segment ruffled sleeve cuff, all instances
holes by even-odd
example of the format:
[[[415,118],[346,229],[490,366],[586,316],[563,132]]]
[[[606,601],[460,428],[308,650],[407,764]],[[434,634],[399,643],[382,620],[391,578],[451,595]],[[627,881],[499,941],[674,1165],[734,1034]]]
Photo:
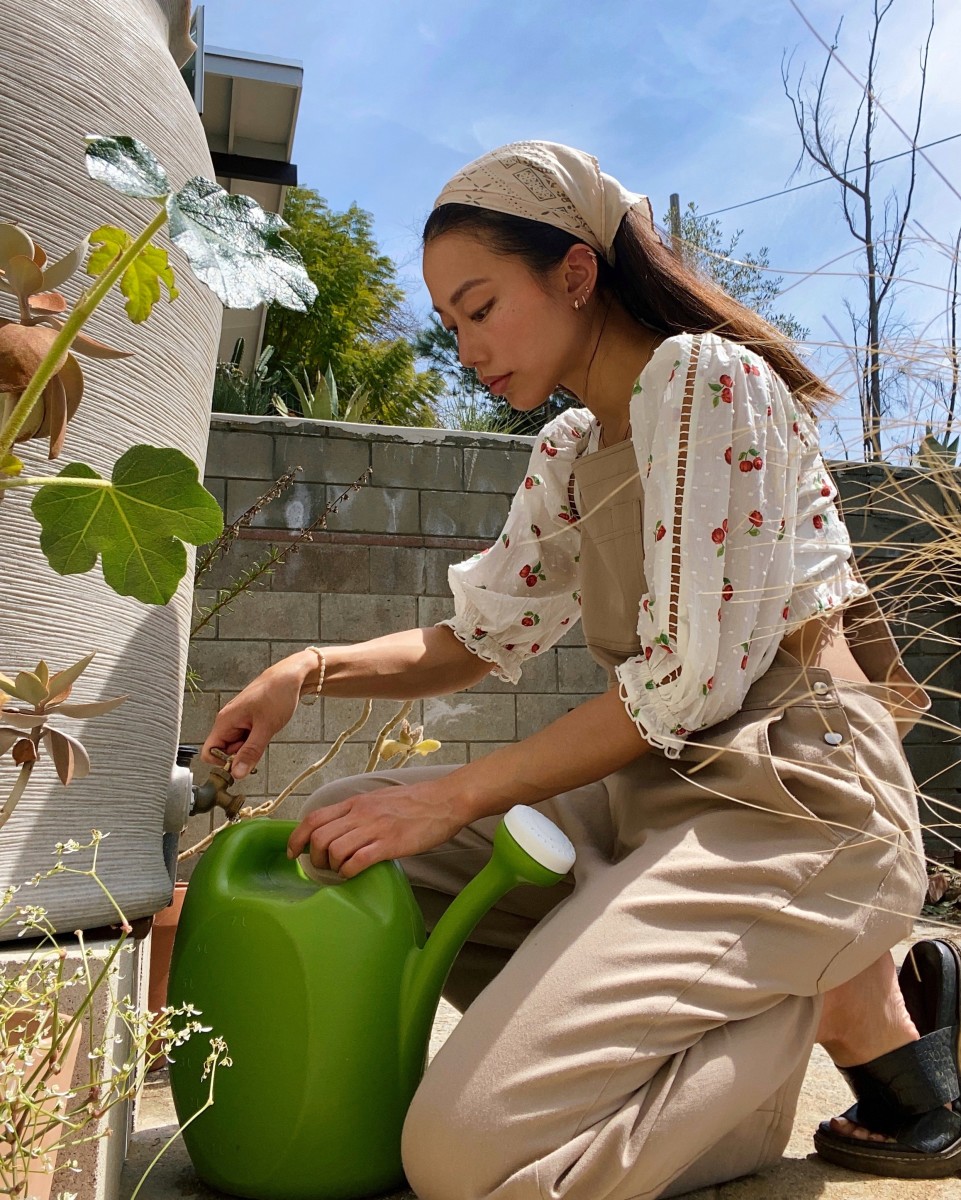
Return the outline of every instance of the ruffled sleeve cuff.
[[[513,646],[501,646],[483,629],[481,612],[467,600],[458,605],[460,611],[454,617],[438,622],[437,626],[450,628],[458,640],[472,653],[493,666],[492,675],[506,683],[514,685],[521,679],[523,657],[515,652]]]
[[[615,671],[619,686],[619,695],[631,719],[645,740],[654,747],[662,751],[667,758],[676,759],[686,744],[687,735],[691,733],[678,722],[669,729],[663,728],[664,696],[659,694],[656,703],[653,699],[656,684],[646,659],[639,657],[630,659],[616,667]]]
[[[814,581],[798,586],[792,594],[790,601],[790,611],[785,631],[792,630],[814,615],[849,605],[869,595],[871,591],[864,583],[856,578],[848,562],[843,562],[834,577]]]

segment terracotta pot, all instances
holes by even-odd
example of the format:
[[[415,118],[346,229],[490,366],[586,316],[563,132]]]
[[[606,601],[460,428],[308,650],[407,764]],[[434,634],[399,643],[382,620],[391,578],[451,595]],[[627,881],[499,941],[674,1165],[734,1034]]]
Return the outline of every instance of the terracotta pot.
[[[93,761],[91,775],[63,790],[48,760],[40,762],[12,819],[0,831],[0,891],[50,868],[55,844],[72,838],[84,844],[94,827],[109,833],[98,856],[101,877],[129,921],[165,906],[171,886],[161,853],[165,804],[178,741],[191,605],[191,569],[168,606],[156,608],[116,594],[104,584],[99,563],[90,573],[63,577],[54,574],[39,550],[39,528],[30,511],[30,492],[6,496],[2,516],[0,672],[32,668],[40,658],[59,670],[94,649],[98,655],[77,686],[76,700],[128,693],[129,701],[105,717],[62,724],[82,739]],[[214,176],[203,127],[170,48],[182,60],[191,47],[186,35],[190,0],[55,0],[39,6],[31,0],[5,0],[0,28],[0,156],[0,214],[18,219],[55,261],[98,225],[113,224],[138,233],[157,211],[152,201],[127,197],[89,179],[84,164],[85,134],[131,134],[154,150],[177,188],[193,175]],[[18,445],[28,475],[53,474],[72,461],[85,462],[105,477],[123,452],[138,442],[179,448],[203,468],[222,305],[191,273],[184,258],[161,232],[155,240],[168,250],[181,296],[172,304],[161,302],[141,326],[128,322],[119,292],[111,293],[85,329],[93,337],[134,352],[133,358],[110,363],[84,358],[85,393],[57,463],[47,464],[43,442]],[[40,885],[36,898],[58,930],[100,927],[115,921],[115,911],[96,884],[84,877],[61,875]],[[8,756],[0,762],[0,800],[8,794],[16,771]],[[70,301],[89,280],[82,271],[63,288]],[[4,296],[0,313],[15,315]]]
[[[81,1040],[80,1029],[76,1028],[68,1046],[61,1050],[58,1068],[43,1081],[49,1089],[64,1092],[69,1090],[73,1078]],[[40,1162],[27,1170],[25,1195],[31,1200],[49,1200],[56,1175],[53,1170],[45,1171]],[[0,1080],[7,1077],[13,1063],[12,1049],[21,1043],[25,1032],[13,1027],[21,1023],[19,1015],[8,1019],[6,1029],[2,1030],[2,1045],[0,1049]],[[11,1174],[10,1143],[0,1140],[0,1182],[6,1188],[12,1187],[15,1177]],[[38,1140],[41,1154],[48,1152],[61,1139],[62,1127],[53,1123]],[[26,1072],[50,1049],[50,1039],[41,1039],[26,1065]],[[44,1113],[54,1116],[63,1111],[65,1101],[51,1097],[41,1105]],[[34,1036],[36,1032],[36,1023],[34,1019]]]
[[[166,1004],[171,957],[178,924],[188,884],[179,881],[175,884],[172,904],[155,915],[151,932],[148,983],[148,1009],[155,1014]],[[151,1070],[158,1070],[166,1066],[166,1059],[162,1057],[157,1059]]]

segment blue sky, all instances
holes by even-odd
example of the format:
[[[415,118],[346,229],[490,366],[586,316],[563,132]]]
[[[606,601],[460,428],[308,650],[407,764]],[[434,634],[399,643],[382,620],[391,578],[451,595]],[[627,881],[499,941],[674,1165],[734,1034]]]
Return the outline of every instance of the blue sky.
[[[299,0],[205,0],[207,43],[299,60],[305,68],[304,89],[294,152],[301,183],[319,191],[337,209],[356,202],[372,213],[379,245],[394,258],[415,309],[425,316],[430,304],[419,278],[418,232],[442,183],[463,163],[498,144],[522,138],[547,138],[587,149],[629,187],[650,195],[659,218],[674,190],[706,214],[813,178],[807,166],[792,180],[801,145],[781,80],[782,54],[793,54],[794,70],[819,71],[825,54],[788,0],[660,0],[524,1],[515,5],[497,0],[327,0],[322,5]],[[831,325],[847,337],[846,296],[858,301],[860,287],[844,276],[858,267],[834,185],[827,183],[720,215],[726,232],[743,229],[742,248],[768,247],[772,267],[785,276],[783,306],[809,327],[813,343],[835,343]],[[924,163],[920,164],[911,236],[917,239],[907,257],[900,308],[930,344],[942,337],[947,260],[927,238],[952,242],[961,223],[961,199]],[[917,61],[926,30],[925,0],[897,0],[882,29],[880,77],[882,102],[904,126],[910,126],[918,84]],[[936,0],[936,28],[930,61],[922,142],[961,133],[961,107],[957,102],[957,47],[961,45],[961,8],[955,0]],[[865,62],[871,0],[799,0],[805,16],[829,41],[844,15],[838,53],[859,73]],[[928,152],[933,163],[961,191],[961,138]],[[904,138],[882,114],[877,131],[878,152],[891,155],[907,147]],[[854,86],[836,69],[831,93],[842,120],[851,110]],[[818,365],[844,387],[843,353],[814,347]],[[903,179],[903,164],[891,164],[880,182]],[[852,422],[841,414],[841,435],[851,442]],[[842,259],[811,280],[805,276],[842,255]]]

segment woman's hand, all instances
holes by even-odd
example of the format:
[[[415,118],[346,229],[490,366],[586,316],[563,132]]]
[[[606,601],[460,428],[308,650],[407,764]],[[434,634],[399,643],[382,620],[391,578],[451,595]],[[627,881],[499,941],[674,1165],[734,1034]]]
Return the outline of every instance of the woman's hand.
[[[243,779],[261,758],[270,740],[289,722],[297,707],[304,681],[311,668],[316,667],[316,655],[311,652],[301,652],[285,659],[266,670],[221,709],[202,749],[201,756],[206,763],[218,762],[211,751],[218,750],[225,754],[234,756],[230,771],[235,779]]]
[[[469,822],[457,814],[451,802],[450,792],[442,780],[402,786],[390,786],[354,796],[342,802],[315,810],[304,817],[289,839],[288,855],[295,858],[308,849],[311,862],[317,869],[334,869],[346,878],[351,878],[376,862],[409,856],[429,850],[447,841]]]

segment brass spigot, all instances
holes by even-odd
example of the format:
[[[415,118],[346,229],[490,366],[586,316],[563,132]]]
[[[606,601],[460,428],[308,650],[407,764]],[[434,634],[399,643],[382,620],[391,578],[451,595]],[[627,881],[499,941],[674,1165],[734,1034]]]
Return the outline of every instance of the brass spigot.
[[[201,785],[193,787],[192,815],[210,812],[215,806],[224,809],[229,821],[236,819],[245,803],[245,796],[232,794],[229,790],[235,782],[230,770],[233,756],[225,754],[217,748],[211,752],[222,761],[223,765],[211,767],[207,781]],[[257,773],[255,768],[251,773]]]

